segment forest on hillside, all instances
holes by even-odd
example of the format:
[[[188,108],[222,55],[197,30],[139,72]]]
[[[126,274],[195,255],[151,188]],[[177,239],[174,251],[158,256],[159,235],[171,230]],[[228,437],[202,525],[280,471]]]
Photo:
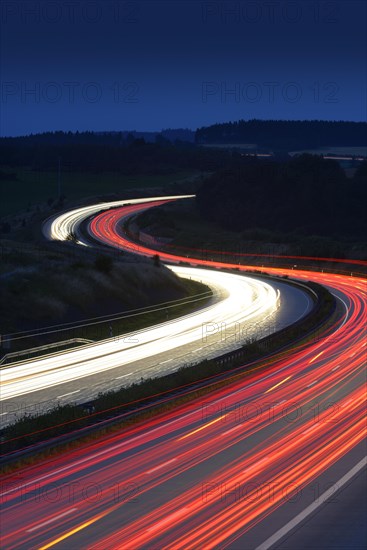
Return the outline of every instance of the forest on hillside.
[[[269,148],[275,150],[280,150],[292,151],[305,148],[315,148],[325,146],[367,146],[367,123],[361,122],[327,121],[318,120],[308,121],[304,120],[294,121],[272,120],[262,120],[254,119],[249,121],[242,120],[218,124],[200,128],[196,132],[196,143],[201,144],[256,144],[258,148]]]
[[[0,166],[15,167],[26,166],[35,171],[50,171],[57,170],[59,158],[63,167],[63,171],[79,171],[92,173],[111,172],[118,172],[122,174],[155,174],[172,173],[181,170],[198,170],[209,171],[218,169],[230,160],[230,154],[225,151],[218,151],[195,146],[195,144],[178,140],[172,142],[161,135],[157,135],[155,142],[148,142],[143,138],[135,138],[130,134],[123,138],[121,133],[101,134],[90,132],[79,133],[63,132],[54,132],[15,138],[0,138]]]
[[[264,162],[256,159],[240,166],[219,171],[206,179],[197,194],[197,202],[202,216],[205,220],[218,222],[223,228],[238,231],[256,229],[303,235],[316,235],[342,239],[346,238],[364,242],[367,232],[366,213],[367,197],[367,162],[363,162],[357,170],[353,178],[347,178],[344,171],[336,161],[324,159],[318,156],[306,154],[285,162]]]

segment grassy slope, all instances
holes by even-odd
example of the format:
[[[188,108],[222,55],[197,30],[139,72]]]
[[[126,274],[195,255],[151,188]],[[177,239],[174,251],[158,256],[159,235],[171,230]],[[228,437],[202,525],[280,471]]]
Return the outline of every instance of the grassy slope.
[[[42,254],[36,253],[37,249],[31,246],[21,251],[11,249],[11,242],[0,241],[7,245],[0,266],[0,333],[4,334],[26,330],[31,330],[61,323],[70,323],[104,315],[110,315],[134,309],[147,307],[171,300],[178,300],[206,291],[208,287],[178,278],[172,271],[162,266],[156,267],[151,260],[133,262],[120,260],[113,260],[112,268],[107,270],[96,267],[95,263],[97,256],[93,253],[78,260],[67,254],[46,251]],[[200,301],[168,309],[164,308],[155,313],[148,313],[112,322],[114,336],[132,331],[191,311],[204,303]],[[64,331],[49,336],[26,340],[25,342],[13,343],[12,348],[23,349],[50,342],[79,337],[96,340],[110,337],[110,322],[104,322],[90,327]]]
[[[68,201],[105,194],[120,193],[128,189],[146,189],[159,187],[182,180],[193,175],[193,172],[178,172],[174,174],[130,176],[112,172],[106,172],[99,174],[68,172],[63,172],[61,176],[61,193],[67,197]],[[30,205],[41,204],[46,204],[49,198],[56,199],[58,192],[58,177],[57,172],[34,172],[28,169],[17,169],[7,168],[5,172],[16,173],[17,181],[7,180],[0,180],[0,217],[26,210]]]
[[[232,261],[239,261],[238,253],[260,254],[267,254],[271,256],[275,254],[287,254],[324,257],[332,256],[361,259],[365,259],[365,247],[361,237],[361,243],[349,242],[342,243],[325,237],[311,236],[302,237],[295,235],[256,229],[251,229],[241,232],[234,232],[223,229],[217,223],[208,221],[202,219],[196,205],[195,199],[164,205],[143,213],[136,218],[138,225],[143,228],[153,227],[156,233],[163,233],[167,226],[174,238],[170,245],[180,247],[191,247],[196,250],[196,254],[192,251],[187,251],[188,255],[198,256],[202,259],[211,259],[224,260],[226,256],[213,256],[209,250],[233,252],[235,257]],[[242,263],[249,260],[244,259]]]

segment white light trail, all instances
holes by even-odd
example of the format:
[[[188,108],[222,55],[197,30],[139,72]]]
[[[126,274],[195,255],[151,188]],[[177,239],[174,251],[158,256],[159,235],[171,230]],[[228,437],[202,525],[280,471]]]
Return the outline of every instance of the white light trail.
[[[131,204],[136,204],[151,203],[155,201],[170,200],[175,200],[194,197],[196,195],[181,195],[175,196],[154,197],[134,199],[126,199],[118,201],[106,202],[78,208],[52,218],[46,221],[43,227],[43,232],[46,237],[52,240],[57,240],[64,241],[69,239],[71,235],[78,235],[78,227],[83,220],[96,213],[111,208],[125,206]],[[89,246],[87,243],[79,239],[78,244]]]
[[[136,332],[132,340],[125,338],[111,338],[100,343],[88,345],[78,349],[61,352],[48,357],[25,361],[3,369],[1,379],[1,399],[6,400],[85,377],[160,354],[194,342],[201,343],[203,326],[209,324],[230,328],[249,321],[259,323],[276,309],[278,294],[271,285],[262,281],[241,275],[202,269],[179,266],[169,267],[179,276],[201,281],[224,296],[222,300],[198,311],[177,319]]]

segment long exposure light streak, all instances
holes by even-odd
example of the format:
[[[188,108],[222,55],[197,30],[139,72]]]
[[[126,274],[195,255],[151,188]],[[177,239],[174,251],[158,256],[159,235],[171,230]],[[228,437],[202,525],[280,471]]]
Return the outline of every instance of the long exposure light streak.
[[[336,485],[335,470],[349,479],[347,474],[358,470],[365,453],[362,443],[366,436],[365,408],[366,360],[366,278],[272,267],[266,272],[296,277],[301,281],[311,280],[327,286],[338,299],[344,312],[335,323],[332,334],[321,332],[317,339],[269,362],[268,367],[234,379],[231,384],[136,425],[23,470],[20,474],[6,477],[3,482],[3,524],[2,547],[7,549],[32,548],[125,549],[237,549],[261,547],[264,541],[277,540],[273,535],[305,510],[314,509],[319,494]],[[120,218],[124,215],[116,210],[100,214],[91,221],[90,230],[95,238],[114,246],[134,248],[120,232]],[[248,267],[168,255],[160,251],[161,260],[186,261],[199,265],[234,268],[246,271]],[[152,255],[157,251],[139,245],[140,253]]]
[[[40,390],[128,364],[134,361],[159,354],[163,350],[172,350],[196,341],[202,342],[203,334],[203,327],[226,323],[227,328],[252,321],[260,322],[276,309],[278,294],[272,286],[262,281],[234,274],[171,265],[172,270],[180,276],[202,281],[215,290],[222,298],[217,302],[203,309],[170,322],[163,323],[157,326],[135,332],[130,338],[111,338],[101,343],[87,345],[75,351],[61,352],[50,355],[46,359],[41,358],[15,363],[3,370],[1,378],[1,397],[2,401]]]

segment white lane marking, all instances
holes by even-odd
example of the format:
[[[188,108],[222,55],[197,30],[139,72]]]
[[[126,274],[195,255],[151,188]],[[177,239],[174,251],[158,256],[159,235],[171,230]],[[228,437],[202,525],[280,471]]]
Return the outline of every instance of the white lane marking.
[[[316,380],[312,382],[308,385],[307,384],[307,388],[311,387],[312,386],[318,382],[318,380]]]
[[[57,399],[60,399],[67,396],[80,392],[80,390],[76,390],[72,392],[71,392],[58,396],[57,395]]]
[[[274,408],[278,407],[279,406],[287,401],[288,400],[284,399],[283,400],[279,402],[275,405],[274,404]]]
[[[1,414],[0,412],[0,416],[6,415],[9,413],[7,412],[2,412]]]
[[[253,471],[252,470],[257,468],[258,466],[264,462],[268,461],[268,455],[266,455],[266,456],[254,463],[245,470],[247,472]]]
[[[162,468],[171,463],[176,461],[178,459],[174,458],[170,460],[165,462],[154,468],[144,473],[149,474],[150,474]]]
[[[58,520],[67,515],[77,510],[77,508],[72,508],[60,514],[59,515],[33,527],[27,530],[27,532],[32,532],[45,526],[53,522]]]
[[[169,362],[173,361],[173,359],[169,359],[167,360],[166,360],[160,363],[161,365]]]
[[[168,523],[173,520],[173,519],[183,515],[186,510],[189,508],[185,507],[168,516],[168,517],[157,523],[148,529],[147,530],[148,532],[157,530],[162,526]]]
[[[329,499],[331,494],[338,490],[357,474],[359,471],[367,465],[367,457],[365,457],[359,462],[353,468],[319,497],[316,501],[311,504],[275,533],[254,550],[268,550],[282,538],[286,535],[321,505]]]
[[[237,426],[235,426],[222,433],[221,436],[223,436],[236,430],[241,426],[239,425]]]
[[[334,371],[340,368],[340,365],[335,366],[332,370],[333,371]]]
[[[267,455],[260,460],[255,463],[257,465],[268,460],[268,455]]]
[[[306,434],[307,433],[315,428],[315,426],[312,426],[308,428],[302,432],[302,434]]]
[[[117,381],[117,379],[121,379],[128,376],[134,374],[131,372],[126,374],[115,378]]]

